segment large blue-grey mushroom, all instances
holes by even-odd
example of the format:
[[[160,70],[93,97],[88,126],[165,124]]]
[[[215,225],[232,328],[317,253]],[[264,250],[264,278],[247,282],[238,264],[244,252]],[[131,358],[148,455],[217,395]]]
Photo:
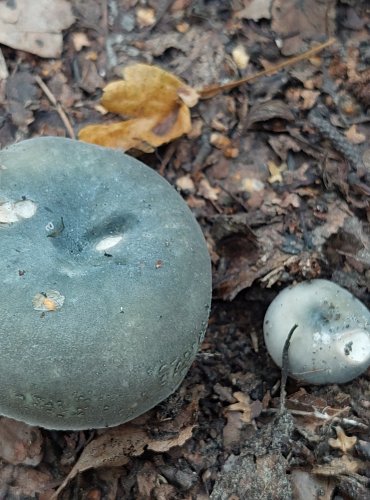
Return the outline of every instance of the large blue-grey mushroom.
[[[201,229],[184,201],[162,177],[140,162],[120,152],[62,138],[38,138],[19,143],[0,152],[0,340],[1,352],[0,375],[0,414],[46,428],[75,430],[117,425],[133,418],[151,408],[171,394],[181,383],[195,356],[206,329],[211,299],[211,272],[210,259]]]

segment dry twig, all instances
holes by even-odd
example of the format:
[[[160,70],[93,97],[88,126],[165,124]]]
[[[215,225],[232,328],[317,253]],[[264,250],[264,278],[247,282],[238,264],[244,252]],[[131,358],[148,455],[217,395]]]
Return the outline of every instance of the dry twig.
[[[55,108],[61,119],[65,127],[70,138],[75,139],[76,137],[72,126],[61,104],[57,100],[48,87],[38,75],[36,75],[35,80],[50,102]]]
[[[241,79],[232,81],[225,84],[216,84],[210,85],[198,90],[201,99],[206,99],[211,98],[224,91],[228,91],[240,86],[241,84],[249,83],[261,77],[270,75],[279,71],[282,69],[297,63],[308,59],[330,46],[335,42],[335,38],[331,38],[324,43],[312,48],[306,52],[290,58],[270,68],[265,69],[254,74]]]

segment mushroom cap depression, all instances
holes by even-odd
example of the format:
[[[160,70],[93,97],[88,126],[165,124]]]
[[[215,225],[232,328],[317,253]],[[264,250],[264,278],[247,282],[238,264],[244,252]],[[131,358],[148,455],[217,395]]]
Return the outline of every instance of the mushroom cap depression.
[[[205,332],[211,302],[211,264],[203,234],[192,213],[177,192],[159,175],[136,159],[116,151],[63,138],[38,138],[22,142],[0,151],[0,358],[0,414],[46,428],[75,430],[117,425],[140,415],[170,395],[180,384],[194,359]]]
[[[266,347],[276,364],[281,367],[284,346],[292,326],[297,325],[290,342],[288,354],[289,364],[289,375],[302,381],[314,384],[345,383],[360,375],[370,366],[370,312],[365,305],[349,292],[333,282],[321,279],[317,279],[291,286],[280,292],[270,305],[264,318],[264,335]]]

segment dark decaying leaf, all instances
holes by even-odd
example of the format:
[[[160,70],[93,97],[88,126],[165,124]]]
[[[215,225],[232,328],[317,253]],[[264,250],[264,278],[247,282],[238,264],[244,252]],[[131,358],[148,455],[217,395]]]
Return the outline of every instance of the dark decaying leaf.
[[[248,114],[247,119],[246,128],[250,128],[258,122],[265,122],[276,118],[285,120],[289,122],[294,120],[295,118],[293,113],[286,103],[280,100],[275,99],[270,101],[255,104],[251,108]]]
[[[157,452],[164,452],[176,446],[181,446],[192,436],[192,432],[196,424],[196,417],[200,395],[202,390],[202,386],[195,386],[192,391],[192,401],[182,409],[173,421],[172,426],[174,430],[169,437],[160,436],[153,438],[146,429],[143,423],[145,417],[139,417],[131,422],[105,431],[86,446],[78,460],[68,475],[55,493],[52,498],[56,499],[60,493],[70,481],[80,473],[91,468],[110,467],[115,467],[127,464],[131,458],[139,456],[147,449]]]

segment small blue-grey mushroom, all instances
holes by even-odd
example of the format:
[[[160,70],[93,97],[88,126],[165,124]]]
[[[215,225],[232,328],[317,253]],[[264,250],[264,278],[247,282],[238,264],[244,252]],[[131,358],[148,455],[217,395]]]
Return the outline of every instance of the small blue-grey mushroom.
[[[288,352],[289,366],[289,375],[302,381],[314,384],[345,383],[360,375],[370,366],[370,313],[366,306],[349,292],[333,282],[321,279],[317,279],[286,288],[271,303],[266,313],[264,321],[264,338],[267,349],[276,364],[281,367],[284,345],[292,326],[298,325],[291,338]]]
[[[120,152],[61,138],[40,138],[22,142],[0,151],[0,343],[1,347],[0,378],[0,414],[47,428],[76,430],[117,425],[140,415],[170,395],[181,383],[195,356],[206,329],[211,299],[211,268],[209,255],[201,229],[181,196],[158,174],[140,162]]]

